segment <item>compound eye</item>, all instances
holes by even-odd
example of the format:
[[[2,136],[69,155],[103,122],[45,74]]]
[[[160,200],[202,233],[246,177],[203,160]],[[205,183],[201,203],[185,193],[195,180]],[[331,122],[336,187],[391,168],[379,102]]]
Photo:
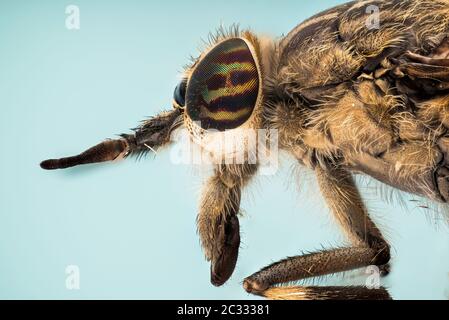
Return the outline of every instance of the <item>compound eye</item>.
[[[187,83],[187,79],[183,79],[176,87],[174,93],[174,100],[176,104],[180,107],[185,107],[186,93]]]
[[[192,121],[200,123],[201,128],[205,130],[212,129],[222,131],[233,129],[241,126],[249,120],[256,106],[260,92],[260,78],[257,60],[247,42],[240,38],[232,38],[218,44],[199,61],[188,81],[186,100],[186,114]]]

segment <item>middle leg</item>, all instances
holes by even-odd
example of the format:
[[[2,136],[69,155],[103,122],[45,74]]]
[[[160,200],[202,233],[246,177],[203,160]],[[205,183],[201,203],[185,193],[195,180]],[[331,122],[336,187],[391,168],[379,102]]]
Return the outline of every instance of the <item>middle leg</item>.
[[[244,280],[244,289],[250,293],[276,299],[347,299],[351,298],[360,299],[390,299],[389,294],[384,288],[370,289],[363,287],[276,287],[276,285],[304,279],[351,270],[362,267],[372,265],[382,266],[387,264],[390,259],[389,246],[378,229],[369,217],[352,177],[350,173],[340,168],[327,169],[317,168],[316,172],[321,191],[329,207],[353,244],[352,247],[342,248],[289,258],[273,264],[252,275]]]

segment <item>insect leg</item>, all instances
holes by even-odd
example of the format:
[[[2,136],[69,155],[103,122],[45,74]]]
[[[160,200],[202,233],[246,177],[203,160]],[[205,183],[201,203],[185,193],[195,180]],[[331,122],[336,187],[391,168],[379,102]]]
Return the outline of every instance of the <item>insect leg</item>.
[[[350,298],[357,299],[390,299],[389,294],[384,288],[370,289],[363,287],[273,287],[279,284],[345,271],[372,265],[382,266],[387,264],[390,259],[389,246],[382,236],[379,230],[369,217],[352,177],[346,170],[336,168],[327,170],[318,168],[316,172],[321,190],[329,207],[353,244],[353,247],[335,249],[289,258],[273,264],[252,275],[244,280],[244,289],[251,293],[275,299],[346,299]]]
[[[417,63],[430,65],[437,66],[444,66],[449,67],[449,55],[448,53],[448,58],[432,58],[423,56],[415,53],[410,52],[406,52],[406,57],[413,61],[417,62]]]
[[[218,166],[213,177],[211,177],[205,186],[200,203],[200,209],[197,219],[198,231],[205,254],[207,260],[211,262],[211,282],[216,286],[221,286],[229,279],[233,272],[236,264],[240,242],[239,221],[237,216],[240,206],[241,190],[255,173],[257,169],[257,165],[234,165],[230,166]]]
[[[402,79],[405,75],[409,78],[408,82],[419,89],[424,89],[424,92],[434,94],[439,91],[444,91],[449,89],[449,39],[447,36],[438,47],[428,56],[423,56],[419,54],[411,52],[407,52],[403,57],[407,60],[398,60],[398,68],[392,73]]]
[[[141,155],[146,152],[153,151],[169,142],[171,133],[175,129],[180,125],[181,115],[180,111],[176,109],[172,111],[163,113],[157,116],[143,122],[142,125],[135,130],[134,134],[122,134],[121,139],[113,140],[107,140],[93,147],[78,155],[66,158],[45,160],[41,164],[42,168],[48,170],[63,169],[80,165],[112,161],[134,155]]]
[[[435,80],[443,82],[449,81],[449,66],[439,65],[430,65],[419,63],[405,63],[400,66],[399,70],[409,76],[419,78]],[[442,59],[445,61],[449,64],[449,59]]]

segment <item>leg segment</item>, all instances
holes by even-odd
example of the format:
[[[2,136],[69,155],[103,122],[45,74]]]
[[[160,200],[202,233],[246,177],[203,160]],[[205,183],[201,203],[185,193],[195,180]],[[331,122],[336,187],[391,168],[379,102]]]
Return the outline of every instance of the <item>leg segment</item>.
[[[48,170],[63,169],[80,165],[112,161],[126,157],[130,155],[135,155],[140,156],[150,150],[154,150],[166,144],[170,141],[170,136],[173,130],[177,128],[180,124],[181,115],[180,111],[177,109],[172,111],[163,113],[155,117],[145,121],[140,127],[136,129],[134,134],[121,134],[122,139],[112,140],[105,141],[95,146],[76,156],[59,159],[46,160],[41,163],[42,168]]]
[[[424,64],[420,63],[404,63],[400,68],[400,70],[409,76],[418,78],[429,79],[445,82],[449,81],[449,67],[443,66],[446,62],[449,66],[449,59],[441,59],[442,61],[433,60],[431,65]],[[440,63],[440,65],[436,65],[436,63]]]
[[[397,66],[392,74],[399,79],[399,87],[403,86],[408,87],[409,93],[419,96],[423,94],[434,95],[440,93],[438,92],[449,90],[449,38],[445,37],[441,43],[430,55],[426,56],[411,52],[407,52],[401,59],[396,61]]]
[[[241,194],[241,190],[255,173],[258,167],[254,165],[233,165],[231,166],[219,166],[204,188],[197,220],[198,230],[203,248],[205,253],[206,259],[211,262],[211,282],[216,286],[221,286],[229,279],[233,272],[237,261],[238,251],[240,245],[239,222],[237,215],[239,211]]]
[[[256,273],[244,280],[244,288],[251,293],[271,298],[284,299],[292,298],[305,299],[325,299],[366,298],[371,299],[390,297],[385,289],[369,289],[362,287],[291,287],[285,288],[272,286],[280,284],[354,269],[370,265],[376,265],[381,266],[387,264],[390,258],[389,247],[378,229],[369,217],[352,177],[347,171],[335,168],[326,170],[318,168],[317,175],[321,191],[328,205],[354,246],[347,248],[342,248],[289,258],[273,264]]]
[[[391,300],[391,297],[386,289],[380,288],[382,289],[371,290],[365,287],[361,286],[344,287],[344,286],[324,287],[313,286],[315,287],[274,287],[270,288],[264,292],[264,297],[269,299],[284,300]]]

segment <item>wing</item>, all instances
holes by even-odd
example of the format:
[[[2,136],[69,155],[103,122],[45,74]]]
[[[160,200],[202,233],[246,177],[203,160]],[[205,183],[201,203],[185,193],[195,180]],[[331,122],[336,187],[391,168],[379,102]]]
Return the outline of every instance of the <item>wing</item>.
[[[307,20],[298,26],[283,39],[280,45],[280,56],[278,70],[278,78],[287,92],[299,94],[310,101],[322,101],[349,87],[360,77],[371,77],[380,78],[399,88],[401,93],[412,95],[423,90],[428,94],[447,89],[447,54],[449,46],[446,38],[449,34],[449,0],[385,0],[383,1],[366,1],[352,2],[330,9]]]
[[[350,164],[359,162],[361,166],[376,163],[370,168],[354,168],[359,172],[363,172],[399,189],[427,196],[434,199],[441,198],[449,202],[449,174],[445,165],[449,155],[449,0],[385,0],[355,2],[331,9],[308,20],[294,29],[280,44],[280,57],[277,72],[277,83],[286,97],[299,98],[290,103],[294,107],[301,106],[302,118],[307,120],[304,126],[304,149],[313,154],[316,159],[333,157]],[[360,157],[360,161],[352,158]]]

